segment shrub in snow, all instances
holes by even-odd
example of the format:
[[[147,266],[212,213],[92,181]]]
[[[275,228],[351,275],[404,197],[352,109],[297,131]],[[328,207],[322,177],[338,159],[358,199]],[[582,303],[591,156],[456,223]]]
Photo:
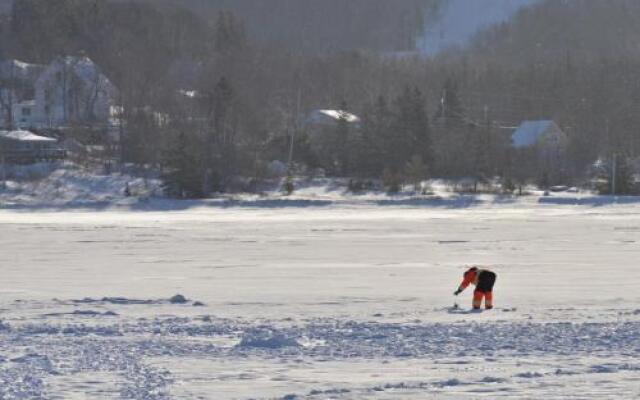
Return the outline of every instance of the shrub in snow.
[[[386,169],[383,173],[382,181],[384,186],[389,194],[395,194],[401,191],[402,184],[402,179],[399,174],[393,173],[390,169]]]
[[[283,185],[282,190],[285,195],[290,195],[294,192],[295,188],[293,181],[291,177],[287,177]]]
[[[503,179],[502,184],[502,188],[505,193],[511,194],[516,190],[516,186],[515,182],[511,179],[512,178],[508,176]]]
[[[184,304],[188,302],[188,300],[183,295],[179,294],[176,295],[170,298],[170,303],[175,304]]]

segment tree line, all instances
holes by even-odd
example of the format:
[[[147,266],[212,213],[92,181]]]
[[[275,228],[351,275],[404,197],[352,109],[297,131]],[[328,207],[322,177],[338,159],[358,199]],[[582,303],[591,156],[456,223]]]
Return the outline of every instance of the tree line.
[[[435,15],[445,2],[440,0],[308,0],[150,0],[156,4],[162,2],[169,5],[179,5],[188,8],[205,17],[214,20],[220,11],[231,11],[245,22],[249,36],[266,44],[290,47],[299,51],[318,52],[364,48],[379,51],[410,51],[415,49],[416,40],[423,32],[430,16]]]
[[[10,17],[1,23],[0,57],[43,63],[60,54],[85,54],[98,63],[118,88],[123,111],[121,161],[162,167],[174,195],[199,196],[235,188],[239,176],[254,182],[264,178],[269,161],[288,160],[293,136],[293,164],[310,169],[321,168],[332,175],[385,180],[389,187],[430,177],[471,177],[480,182],[496,176],[523,181],[576,184],[586,181],[590,166],[599,158],[634,159],[640,150],[639,119],[640,52],[620,43],[619,37],[635,37],[635,25],[626,22],[617,27],[604,22],[622,13],[628,21],[640,20],[640,5],[628,0],[611,0],[605,8],[597,1],[566,2],[548,1],[523,12],[512,22],[482,33],[469,49],[453,50],[428,59],[418,54],[399,56],[379,49],[406,49],[402,42],[368,43],[360,36],[377,25],[377,8],[392,7],[388,2],[360,2],[359,8],[338,8],[347,22],[361,11],[368,28],[354,28],[354,32],[337,30],[348,45],[315,48],[292,40],[262,40],[255,32],[263,32],[271,38],[295,36],[306,26],[330,26],[336,9],[289,4],[286,0],[272,3],[295,14],[290,26],[277,21],[258,27],[261,6],[249,0],[231,3],[215,0],[211,9],[193,0],[192,9],[170,2],[72,0],[16,0]],[[510,149],[510,128],[527,119],[553,119],[567,132],[569,140],[565,163],[559,171],[541,171],[536,165],[525,166]],[[321,148],[314,148],[301,120],[314,109],[346,109],[362,118],[359,128],[340,121],[327,136]],[[419,8],[427,22],[434,3],[404,1],[395,11]],[[558,33],[563,40],[544,34],[549,30]],[[405,27],[394,23],[399,38]],[[598,39],[586,40],[592,36],[598,25]]]

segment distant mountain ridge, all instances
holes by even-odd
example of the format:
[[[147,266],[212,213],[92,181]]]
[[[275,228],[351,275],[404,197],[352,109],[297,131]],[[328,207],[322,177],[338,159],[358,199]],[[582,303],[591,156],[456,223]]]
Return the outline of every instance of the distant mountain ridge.
[[[199,15],[213,17],[219,10],[231,10],[247,23],[249,29],[257,37],[280,43],[287,43],[309,49],[364,48],[368,50],[392,50],[399,51],[416,50],[431,55],[451,47],[468,45],[477,33],[500,23],[509,21],[517,12],[543,0],[395,0],[391,2],[386,0],[265,0],[150,0],[157,4],[162,2],[184,6],[196,11]]]
[[[296,47],[314,51],[349,49],[363,49],[375,51],[408,51],[415,50],[432,55],[450,47],[467,45],[476,33],[495,24],[508,21],[518,10],[542,0],[395,0],[391,2],[384,0],[325,0],[321,2],[314,0],[108,0],[114,2],[143,2],[153,5],[169,5],[188,8],[204,19],[212,22],[221,10],[231,10],[246,23],[249,33],[256,37],[276,44]],[[9,14],[14,0],[0,0],[0,14]]]
[[[421,52],[432,55],[451,47],[468,45],[475,35],[482,30],[509,20],[519,11],[523,8],[540,2],[540,0],[447,0],[440,5],[439,15],[428,25],[424,34],[418,41],[418,48]]]
[[[584,63],[605,60],[640,60],[640,2],[636,0],[584,1],[563,1],[547,0],[523,10],[507,23],[484,31],[475,37],[468,51],[477,58],[485,58],[503,63],[528,65],[562,59],[569,65],[576,62]]]
[[[10,12],[12,4],[13,4],[13,0],[0,0],[0,14],[7,14]]]
[[[218,13],[223,10],[231,11],[244,22],[250,35],[264,42],[311,51],[344,50],[360,49],[375,51],[407,51],[414,50],[429,18],[441,4],[448,0],[260,0],[134,0],[151,4],[169,4],[188,8],[194,11],[201,17],[214,22]]]

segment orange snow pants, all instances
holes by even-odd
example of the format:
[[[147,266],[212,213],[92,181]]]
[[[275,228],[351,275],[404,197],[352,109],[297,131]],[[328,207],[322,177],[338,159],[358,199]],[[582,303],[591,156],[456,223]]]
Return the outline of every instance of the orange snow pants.
[[[492,292],[494,284],[496,280],[496,274],[490,271],[485,270],[480,273],[478,277],[478,282],[476,286],[476,290],[474,291],[473,304],[473,309],[480,309],[482,303],[483,297],[485,302],[485,309],[493,309],[493,296]]]
[[[473,309],[480,309],[482,304],[483,298],[485,302],[485,309],[493,309],[493,295],[491,290],[486,292],[477,290],[474,292],[473,303]]]

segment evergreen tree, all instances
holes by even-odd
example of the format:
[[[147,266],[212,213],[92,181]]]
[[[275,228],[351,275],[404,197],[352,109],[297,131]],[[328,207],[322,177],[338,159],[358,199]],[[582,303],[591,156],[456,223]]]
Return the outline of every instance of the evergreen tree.
[[[228,80],[224,77],[221,77],[218,81],[214,88],[212,95],[211,121],[213,124],[213,131],[211,132],[214,136],[214,142],[225,145],[230,138],[227,134],[228,132],[227,125],[234,95],[233,90]]]
[[[635,194],[635,180],[632,166],[630,160],[627,156],[622,156],[617,158],[616,177],[616,194],[622,194],[626,195]]]
[[[415,154],[407,164],[405,168],[405,175],[408,180],[414,185],[414,190],[418,193],[421,189],[422,181],[428,177],[428,167],[424,162],[421,156]]]
[[[172,142],[169,148],[165,150],[165,156],[166,172],[163,177],[164,181],[165,189],[168,195],[179,198],[203,197],[203,191],[201,167],[198,155],[198,143],[181,131]]]
[[[435,125],[437,133],[436,143],[438,158],[439,173],[446,176],[465,176],[471,173],[473,162],[473,126],[469,124],[458,91],[458,87],[453,78],[448,78],[443,87],[435,118]]]
[[[390,165],[390,155],[389,146],[392,145],[393,137],[391,129],[392,115],[387,101],[385,97],[381,95],[377,99],[374,104],[368,106],[363,120],[361,156],[359,164],[365,176],[370,177],[379,176],[383,173],[384,169]]]
[[[222,191],[228,178],[232,174],[235,157],[235,145],[231,121],[233,108],[234,92],[228,80],[223,76],[217,82],[212,91],[203,97],[205,105],[207,124],[206,141],[203,149],[205,168],[203,172],[203,192],[207,194],[214,190]]]
[[[472,164],[471,175],[474,179],[474,191],[477,192],[477,187],[479,183],[486,182],[491,172],[490,161],[490,157],[492,150],[492,131],[490,119],[487,119],[483,127],[472,130],[471,150]]]
[[[350,168],[351,154],[350,150],[354,147],[351,145],[350,128],[350,123],[347,118],[347,114],[348,106],[345,100],[340,105],[339,109],[343,112],[338,119],[335,130],[335,155],[337,156],[336,160],[338,164],[337,172],[345,177],[349,172]]]
[[[357,156],[358,137],[353,134],[352,122],[349,121],[348,106],[344,100],[338,108],[340,112],[335,119],[321,129],[317,136],[317,153],[321,164],[328,173],[343,176],[347,175],[354,164]]]
[[[422,161],[426,163],[431,162],[433,154],[431,131],[430,124],[427,112],[427,106],[426,101],[421,91],[416,88],[413,89],[410,116],[410,134],[415,145],[414,155],[419,156]]]
[[[458,87],[455,81],[451,76],[445,82],[441,93],[441,97],[435,117],[438,120],[448,127],[452,127],[461,125],[465,118],[465,112],[458,91]]]
[[[220,11],[218,17],[216,24],[216,31],[214,45],[216,52],[225,55],[229,55],[242,48],[246,45],[246,32],[242,22],[238,20],[232,12],[228,11]]]
[[[382,181],[384,186],[388,193],[393,194],[398,193],[402,188],[403,180],[399,173],[394,172],[389,168],[385,168],[382,175]]]
[[[395,107],[391,129],[393,133],[393,140],[387,144],[387,149],[390,153],[388,167],[392,170],[398,172],[402,171],[410,158],[415,155],[420,157],[423,161],[431,159],[432,152],[430,127],[426,109],[426,102],[423,95],[418,89],[406,87],[402,94],[395,101]]]
[[[597,189],[602,194],[607,194],[624,195],[635,194],[635,180],[631,163],[628,157],[623,155],[619,155],[607,165],[604,171],[605,175],[603,180],[605,184]],[[615,179],[615,183],[614,185],[613,179]],[[615,185],[615,193],[613,191]]]

